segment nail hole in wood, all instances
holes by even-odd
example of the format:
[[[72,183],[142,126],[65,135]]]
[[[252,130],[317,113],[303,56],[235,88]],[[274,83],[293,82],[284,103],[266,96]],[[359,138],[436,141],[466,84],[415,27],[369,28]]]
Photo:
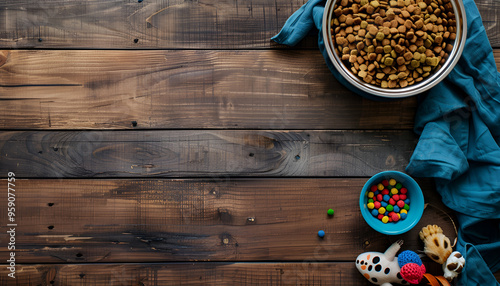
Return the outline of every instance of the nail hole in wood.
[[[299,160],[300,158],[299,154],[298,156],[297,154],[295,157],[296,160]]]
[[[250,153],[249,156],[252,157],[254,156],[254,153]]]
[[[53,228],[55,227],[51,225],[47,227],[49,230],[55,229]]]
[[[137,39],[134,39],[134,43],[138,43],[139,39],[135,38]]]
[[[131,122],[133,127],[136,127],[137,125],[137,121],[133,121]]]
[[[83,279],[85,276],[86,275],[82,273],[80,274],[79,275],[80,279]]]
[[[48,203],[47,205],[50,207],[51,207],[55,204],[53,203]]]
[[[58,151],[58,148],[57,147],[53,147],[54,152],[55,151]]]
[[[77,252],[76,257],[81,257],[84,255],[80,253],[78,253]]]

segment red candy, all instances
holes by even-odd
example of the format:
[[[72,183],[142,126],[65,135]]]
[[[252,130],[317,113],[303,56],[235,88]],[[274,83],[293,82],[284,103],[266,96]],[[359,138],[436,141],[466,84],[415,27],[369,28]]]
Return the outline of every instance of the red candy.
[[[403,208],[405,204],[403,200],[399,200],[397,203],[397,205],[399,208]]]
[[[407,193],[407,189],[403,187],[400,189],[400,193],[405,194]]]
[[[392,198],[388,200],[390,201],[388,202],[389,204],[394,206],[396,203],[396,201]]]
[[[388,195],[389,194],[389,190],[387,189],[383,189],[381,193],[383,195]]]
[[[380,220],[383,220],[381,219],[385,216],[382,214],[380,214],[376,217]]]
[[[381,207],[381,203],[379,201],[375,201],[374,203],[374,207],[375,209],[379,209]]]
[[[396,194],[392,196],[392,199],[397,202],[398,201],[400,200],[400,196],[397,194]]]
[[[371,187],[371,191],[373,192],[376,192],[378,189],[376,185],[374,185]]]
[[[407,199],[407,195],[403,194],[402,194],[398,197],[400,197],[400,200],[406,200]]]
[[[382,185],[386,187],[389,185],[389,181],[385,179],[380,183],[384,184]]]
[[[377,197],[377,201],[382,201],[383,199],[383,195],[381,194],[379,194],[375,197]]]
[[[389,217],[395,222],[399,221],[400,218],[399,217],[396,213],[394,213]]]

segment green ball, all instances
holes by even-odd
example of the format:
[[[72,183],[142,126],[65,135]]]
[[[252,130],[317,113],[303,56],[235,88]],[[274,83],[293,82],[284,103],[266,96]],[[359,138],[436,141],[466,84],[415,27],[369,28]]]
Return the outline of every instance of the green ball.
[[[408,211],[410,208],[408,204],[405,204],[404,207],[404,209]]]
[[[387,205],[386,210],[390,212],[393,211],[393,206],[391,205]]]
[[[327,213],[329,213],[327,214],[331,216],[334,215],[334,210],[333,209],[329,209]]]
[[[400,190],[402,188],[402,184],[401,183],[397,183],[395,187],[396,187],[396,189]]]

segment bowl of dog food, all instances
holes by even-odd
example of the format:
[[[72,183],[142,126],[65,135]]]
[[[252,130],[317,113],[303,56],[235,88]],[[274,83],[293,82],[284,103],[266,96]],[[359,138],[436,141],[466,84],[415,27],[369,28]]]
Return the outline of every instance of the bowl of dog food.
[[[449,74],[458,61],[464,48],[467,32],[467,24],[464,6],[461,0],[328,0],[325,6],[322,27],[325,46],[330,59],[337,70],[347,81],[364,92],[384,98],[400,98],[412,96],[424,92],[437,84]]]
[[[385,171],[374,175],[366,182],[361,191],[359,203],[361,213],[367,224],[375,230],[381,233],[391,235],[396,235],[404,233],[410,230],[418,223],[422,216],[424,209],[424,199],[422,191],[417,182],[407,174],[397,171]]]

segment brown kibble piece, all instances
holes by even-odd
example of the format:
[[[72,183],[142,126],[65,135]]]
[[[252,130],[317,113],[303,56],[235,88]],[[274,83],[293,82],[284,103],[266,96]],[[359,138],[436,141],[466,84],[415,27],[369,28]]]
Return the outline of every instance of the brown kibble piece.
[[[407,61],[411,60],[413,58],[413,54],[410,52],[406,52],[403,56]]]
[[[370,25],[368,28],[369,33],[374,36],[378,33],[378,28],[373,25]]]

